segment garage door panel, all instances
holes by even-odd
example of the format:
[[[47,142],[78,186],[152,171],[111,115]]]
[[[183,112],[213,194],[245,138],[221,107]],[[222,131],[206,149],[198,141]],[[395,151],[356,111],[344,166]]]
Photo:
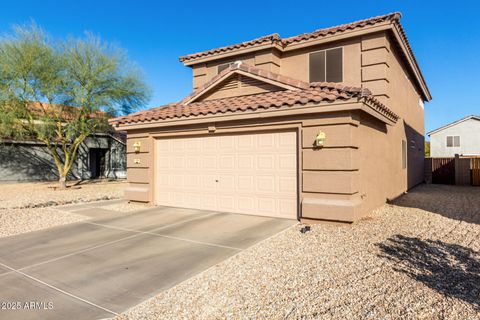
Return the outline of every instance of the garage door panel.
[[[233,155],[223,155],[219,157],[219,160],[218,165],[219,163],[218,169],[221,170],[230,170],[235,169],[236,166],[235,155],[231,154]]]
[[[225,196],[221,195],[217,197],[218,205],[218,210],[221,211],[226,211],[231,212],[235,210],[236,208],[235,200],[236,200],[234,196]]]
[[[233,152],[235,149],[235,136],[220,136],[219,139],[219,147],[223,150],[228,152],[229,151]]]
[[[184,169],[185,167],[185,158],[182,156],[176,156],[173,161],[173,165],[172,167],[176,169]]]
[[[275,155],[269,154],[264,154],[262,155],[258,155],[257,158],[258,159],[257,164],[257,169],[262,170],[271,170],[275,169]]]
[[[217,137],[209,137],[208,139],[201,137],[203,138],[196,138],[198,139],[202,142],[204,150],[206,151],[215,152],[217,149]]]
[[[274,215],[277,212],[276,207],[276,199],[272,198],[260,197],[258,199],[258,210],[259,212],[263,212],[266,214]]]
[[[289,170],[297,172],[296,171],[296,154],[291,154],[293,155],[288,154],[286,155],[279,155],[277,159],[278,163],[278,169],[281,170]]]
[[[202,183],[202,187],[206,189],[206,191],[207,191],[211,192],[216,191],[217,185],[216,180],[216,176],[214,175],[210,175],[206,174],[201,176]]]
[[[257,185],[257,191],[260,192],[274,193],[276,188],[276,180],[274,176],[258,176],[256,177]]]
[[[275,134],[271,133],[273,134],[262,134],[257,136],[258,142],[258,147],[262,149],[267,148],[274,148],[276,145],[275,137],[279,134]]]
[[[186,207],[197,208],[201,208],[202,206],[203,199],[202,195],[197,193],[193,193],[187,192],[184,197],[185,204],[183,205]]]
[[[230,193],[234,193],[236,190],[235,176],[233,175],[219,175],[218,178],[218,184],[217,182],[218,188],[218,192],[223,193],[227,192]]]
[[[239,176],[238,179],[238,190],[241,191],[249,191],[254,190],[255,185],[255,181],[254,177],[250,176]]]
[[[217,167],[217,157],[214,155],[210,155],[206,156],[203,156],[201,161],[202,165],[201,168],[204,169],[216,169]]]
[[[285,132],[283,133],[279,133],[278,136],[278,146],[287,150],[291,150],[296,149],[297,141],[295,132]]]
[[[156,201],[158,205],[164,205],[229,212],[296,218],[297,206],[297,145],[295,131],[285,133],[269,133],[197,137],[159,140],[157,151],[157,192]]]
[[[251,170],[255,168],[256,164],[254,155],[240,155],[237,157],[238,165],[238,169],[241,170],[246,170],[250,169]]]
[[[282,216],[286,217],[291,216],[291,213],[297,211],[297,207],[296,200],[294,199],[280,199],[278,203],[279,207],[279,214]]]
[[[279,177],[278,186],[278,192],[282,193],[291,194],[296,191],[297,186],[297,182],[296,178],[292,177]]]
[[[200,160],[198,156],[193,155],[187,157],[186,160],[185,165],[186,163],[186,167],[185,169],[189,170],[196,169],[200,168]]]
[[[170,160],[169,158],[164,156],[160,156],[157,160],[157,168],[160,170],[164,169],[168,169],[170,166]]]
[[[237,143],[237,147],[242,150],[249,149],[251,149],[255,147],[255,141],[253,136],[251,135],[240,135],[236,137]]]

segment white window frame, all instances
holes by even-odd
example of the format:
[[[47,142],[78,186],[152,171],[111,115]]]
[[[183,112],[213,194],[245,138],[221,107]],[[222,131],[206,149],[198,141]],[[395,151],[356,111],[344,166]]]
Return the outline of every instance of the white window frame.
[[[447,149],[448,148],[457,148],[461,146],[461,140],[460,135],[448,135],[447,137],[446,135],[446,140],[445,140]],[[452,146],[448,146],[448,138],[451,137],[452,139]],[[455,145],[455,137],[458,137],[458,145]]]
[[[311,81],[310,68],[310,64],[311,60],[310,58],[312,54],[321,52],[325,52],[324,71],[325,69],[325,82],[327,82],[327,58],[326,51],[331,50],[338,49],[340,48],[342,52],[341,51],[342,59],[342,67],[341,65],[342,71],[341,69],[342,81],[340,82],[344,82],[344,47],[342,46],[336,46],[338,47],[333,47],[331,48],[314,51],[309,53],[308,64],[309,78],[309,82],[313,82]]]

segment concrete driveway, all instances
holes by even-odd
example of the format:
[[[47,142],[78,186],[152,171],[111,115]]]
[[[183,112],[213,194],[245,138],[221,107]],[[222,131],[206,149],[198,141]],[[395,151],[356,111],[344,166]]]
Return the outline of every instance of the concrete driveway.
[[[83,213],[98,217],[88,221],[0,239],[0,319],[64,319],[73,317],[77,319],[99,319],[112,317],[148,298],[185,280],[264,239],[277,233],[296,223],[292,220],[164,207],[154,208],[127,215],[111,217],[99,208],[86,207]]]

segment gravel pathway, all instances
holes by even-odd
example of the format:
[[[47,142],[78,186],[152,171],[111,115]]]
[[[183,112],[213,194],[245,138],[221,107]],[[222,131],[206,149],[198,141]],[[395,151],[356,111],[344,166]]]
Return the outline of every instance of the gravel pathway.
[[[480,319],[480,188],[431,185],[422,185],[390,205],[386,205],[353,225],[314,225],[309,233],[299,233],[301,226],[296,226],[245,251],[129,310],[118,319],[332,319]]]
[[[77,222],[89,219],[89,217],[71,212],[56,209],[55,207],[63,204],[76,203],[85,203],[100,200],[115,199],[120,198],[123,194],[124,189],[127,184],[123,182],[97,182],[93,183],[82,184],[79,188],[73,188],[66,190],[53,190],[54,183],[34,183],[0,184],[0,237],[4,237],[66,224]]]

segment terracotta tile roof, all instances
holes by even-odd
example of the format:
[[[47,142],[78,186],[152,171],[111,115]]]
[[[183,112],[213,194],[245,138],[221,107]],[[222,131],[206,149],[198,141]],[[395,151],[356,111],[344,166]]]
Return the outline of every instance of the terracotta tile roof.
[[[274,34],[237,44],[222,47],[195,53],[183,56],[178,59],[182,62],[185,62],[196,59],[221,53],[237,50],[237,49],[253,47],[267,44],[278,45],[281,47],[286,47],[292,44],[330,35],[333,35],[337,33],[364,27],[387,21],[396,22],[400,22],[401,14],[398,12],[388,14],[357,21],[350,23],[332,27],[316,30],[316,31],[282,39],[278,34]],[[402,34],[406,40],[406,38],[402,28],[400,28]],[[411,49],[407,42],[409,50]]]
[[[195,59],[200,57],[217,54],[234,50],[238,49],[245,48],[262,45],[270,44],[272,45],[277,44],[281,44],[281,38],[277,33],[265,36],[248,41],[237,44],[221,47],[209,50],[191,54],[180,57],[179,59],[181,62]]]
[[[308,88],[304,89],[279,91],[243,96],[204,101],[187,104],[178,103],[139,112],[127,116],[115,118],[109,121],[113,125],[153,122],[169,119],[193,117],[247,111],[254,111],[264,109],[287,107],[291,107],[295,105],[305,105],[309,103],[330,102],[338,100],[347,100],[356,98],[364,102],[369,106],[395,123],[399,117],[373,97],[368,89],[347,86],[336,83],[331,83],[319,82],[317,83],[311,83]]]
[[[402,15],[398,12],[388,14],[374,17],[341,25],[322,29],[317,30],[313,32],[307,33],[283,39],[282,42],[285,46],[295,43],[301,42],[326,36],[335,34],[337,33],[364,27],[387,21],[392,21],[399,22]]]
[[[42,116],[46,115],[50,116],[54,118],[60,118],[66,120],[71,120],[76,118],[80,109],[75,107],[56,104],[52,104],[36,102],[32,102],[28,107],[28,109],[33,115],[38,116]],[[91,118],[104,118],[108,117],[107,113],[97,110],[98,111],[91,112],[89,116]]]
[[[228,73],[229,74],[233,73],[236,71],[242,71],[249,74],[265,79],[270,80],[281,85],[283,85],[300,89],[306,89],[310,87],[309,83],[266,70],[254,67],[241,61],[233,63],[227,68],[223,70],[218,74],[208,81],[203,85],[181,100],[181,103],[186,103],[193,98],[214,84],[221,79],[229,77]]]

